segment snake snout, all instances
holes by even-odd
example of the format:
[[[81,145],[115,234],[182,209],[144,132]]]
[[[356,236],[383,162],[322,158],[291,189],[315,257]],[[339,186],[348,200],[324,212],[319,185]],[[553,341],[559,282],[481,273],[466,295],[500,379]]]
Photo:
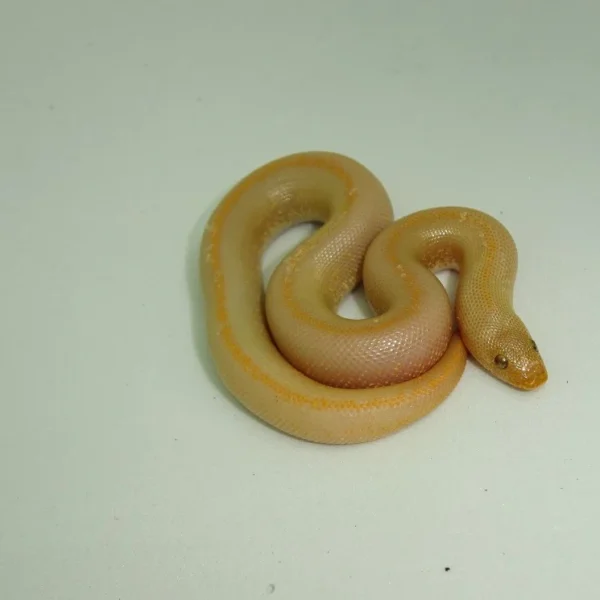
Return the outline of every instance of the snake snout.
[[[542,360],[540,359],[533,361],[528,361],[526,365],[516,371],[518,375],[511,383],[517,388],[528,391],[533,390],[543,385],[548,379],[548,375],[547,370]]]
[[[543,364],[539,364],[533,369],[527,373],[524,379],[523,389],[530,390],[536,389],[548,381],[548,374],[546,369]]]

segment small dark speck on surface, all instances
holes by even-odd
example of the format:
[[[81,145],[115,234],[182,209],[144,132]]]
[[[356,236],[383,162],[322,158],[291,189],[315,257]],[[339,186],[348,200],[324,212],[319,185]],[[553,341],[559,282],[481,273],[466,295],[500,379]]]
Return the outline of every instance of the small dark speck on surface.
[[[54,111],[55,110],[55,106],[54,104],[50,104],[48,107],[48,108],[50,111]]]
[[[202,97],[199,96],[196,98],[196,102],[200,103],[203,100]]]
[[[451,570],[450,567],[445,567],[445,572],[449,572]]]
[[[267,592],[268,594],[272,594],[274,593],[276,588],[274,584],[269,584],[269,586],[267,588]]]

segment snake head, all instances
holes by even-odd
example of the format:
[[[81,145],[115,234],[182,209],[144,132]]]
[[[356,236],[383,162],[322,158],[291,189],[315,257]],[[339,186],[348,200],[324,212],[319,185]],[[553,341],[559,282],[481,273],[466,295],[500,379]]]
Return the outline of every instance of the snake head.
[[[547,370],[537,345],[523,325],[513,321],[511,325],[495,336],[489,347],[490,351],[483,364],[494,376],[516,388],[523,390],[533,390],[544,384],[548,378]]]

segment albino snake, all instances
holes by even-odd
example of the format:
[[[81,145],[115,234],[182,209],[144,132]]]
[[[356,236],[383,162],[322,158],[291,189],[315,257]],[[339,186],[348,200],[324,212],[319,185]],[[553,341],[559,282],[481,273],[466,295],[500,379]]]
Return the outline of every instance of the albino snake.
[[[260,167],[237,184],[218,205],[205,229],[201,250],[201,281],[205,299],[208,343],[219,377],[229,391],[252,413],[283,432],[310,441],[333,444],[365,442],[386,436],[430,413],[453,391],[464,371],[468,352],[491,375],[521,390],[532,390],[547,381],[547,370],[531,335],[514,311],[512,302],[517,266],[517,249],[507,229],[491,216],[469,208],[447,207],[423,210],[394,221],[391,203],[380,181],[369,170],[351,158],[328,152],[306,152],[283,157]],[[296,224],[310,221],[323,223],[317,231],[294,249],[273,273],[265,294],[261,263],[264,250],[278,234]],[[358,320],[341,317],[337,312],[340,302],[361,283],[375,316]],[[451,301],[435,273],[445,268],[460,271],[453,316]]]

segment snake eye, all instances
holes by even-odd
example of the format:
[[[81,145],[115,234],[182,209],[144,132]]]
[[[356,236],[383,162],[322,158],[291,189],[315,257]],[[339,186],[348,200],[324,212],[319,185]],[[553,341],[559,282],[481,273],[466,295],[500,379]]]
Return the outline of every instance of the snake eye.
[[[508,360],[505,356],[501,355],[497,355],[494,360],[495,364],[501,369],[506,369],[508,366]]]

